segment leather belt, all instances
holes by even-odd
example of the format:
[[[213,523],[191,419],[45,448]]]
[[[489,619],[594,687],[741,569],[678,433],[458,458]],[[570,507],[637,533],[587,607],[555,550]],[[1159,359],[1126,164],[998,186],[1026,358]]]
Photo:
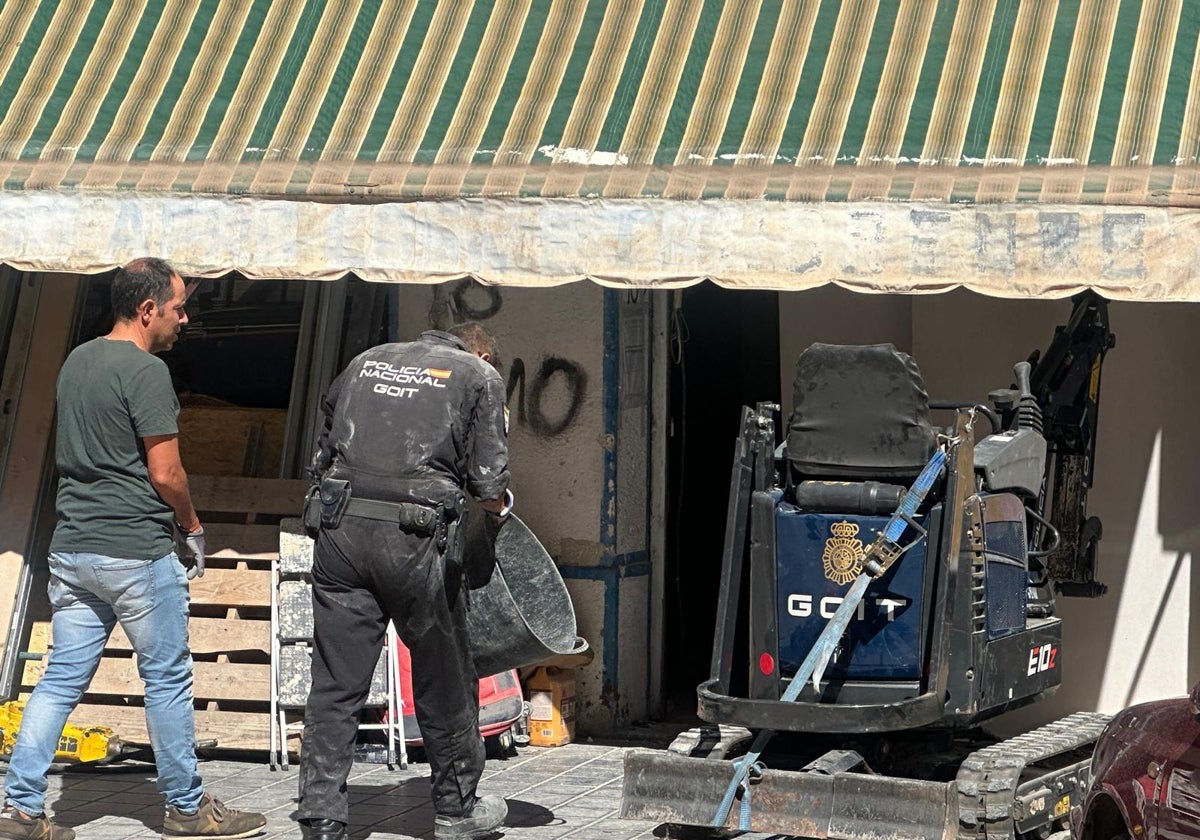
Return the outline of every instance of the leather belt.
[[[346,506],[345,514],[358,517],[397,524],[406,529],[417,533],[433,535],[442,521],[442,512],[437,508],[410,502],[389,502],[351,497]]]

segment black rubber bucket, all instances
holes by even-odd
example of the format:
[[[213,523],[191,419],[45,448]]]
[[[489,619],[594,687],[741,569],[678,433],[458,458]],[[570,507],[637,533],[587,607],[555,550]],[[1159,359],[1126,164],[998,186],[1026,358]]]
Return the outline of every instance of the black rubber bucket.
[[[524,523],[511,513],[496,532],[495,522],[480,509],[472,506],[463,525],[463,558],[470,586],[467,615],[475,667],[480,678],[536,663],[552,656],[587,651],[587,642],[578,637],[573,605],[563,580],[550,555]]]

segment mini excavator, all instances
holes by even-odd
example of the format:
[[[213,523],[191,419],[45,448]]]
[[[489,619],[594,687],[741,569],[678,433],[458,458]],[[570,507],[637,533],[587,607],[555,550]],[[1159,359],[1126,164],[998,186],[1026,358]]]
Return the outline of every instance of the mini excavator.
[[[1047,697],[1061,683],[1064,652],[1057,597],[1098,597],[1106,590],[1096,577],[1100,521],[1087,515],[1087,492],[1092,485],[1102,361],[1114,344],[1105,300],[1089,291],[1076,296],[1068,322],[1057,329],[1045,353],[1036,352],[1014,366],[1015,385],[990,392],[989,405],[930,400],[915,360],[888,344],[857,346],[814,344],[798,357],[792,412],[783,442],[775,441],[776,404],[744,408],[732,473],[710,677],[698,687],[698,714],[705,725],[681,734],[667,751],[631,750],[626,757],[621,815],[661,823],[669,836],[718,836],[750,831],[842,840],[889,838],[971,840],[1064,838],[1070,808],[1087,790],[1090,754],[1108,716],[1081,712],[1003,741],[986,734],[982,721]]]

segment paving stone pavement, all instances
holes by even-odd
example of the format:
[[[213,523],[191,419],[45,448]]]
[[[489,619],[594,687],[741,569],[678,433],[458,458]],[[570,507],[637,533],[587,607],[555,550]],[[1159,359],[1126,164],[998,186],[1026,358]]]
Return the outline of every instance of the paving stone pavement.
[[[479,792],[503,795],[509,802],[509,815],[502,833],[507,840],[629,840],[653,837],[654,824],[618,818],[625,746],[576,743],[556,748],[521,747],[514,757],[488,760]],[[47,804],[56,821],[76,829],[79,840],[118,840],[159,837],[164,803],[155,788],[152,765],[126,762],[110,766],[51,774]],[[352,839],[432,838],[433,817],[427,766],[424,762],[391,771],[384,765],[356,763],[349,778]],[[265,813],[268,823],[265,838],[301,838],[295,821],[297,768],[272,770],[254,755],[245,760],[204,760],[199,767],[207,788],[231,806]]]

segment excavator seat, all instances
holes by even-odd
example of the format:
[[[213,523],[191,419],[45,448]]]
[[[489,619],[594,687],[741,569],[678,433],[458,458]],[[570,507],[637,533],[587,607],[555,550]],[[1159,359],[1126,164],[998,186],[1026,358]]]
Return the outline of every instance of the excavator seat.
[[[930,415],[928,395],[915,360],[888,344],[853,346],[815,343],[799,355],[793,391],[793,411],[788,427],[787,458],[795,478],[842,481],[871,479],[907,483],[923,470],[937,443]]]

